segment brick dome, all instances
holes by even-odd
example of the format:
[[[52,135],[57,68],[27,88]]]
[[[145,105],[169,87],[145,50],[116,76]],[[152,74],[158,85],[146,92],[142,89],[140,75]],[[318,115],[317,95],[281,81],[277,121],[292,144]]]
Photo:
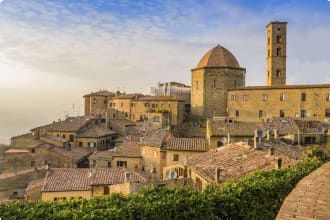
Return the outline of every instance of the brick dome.
[[[233,54],[230,51],[223,47],[219,45],[217,45],[217,46],[208,51],[202,58],[199,63],[198,62],[197,68],[208,67],[229,67],[240,68],[239,64],[237,60]]]

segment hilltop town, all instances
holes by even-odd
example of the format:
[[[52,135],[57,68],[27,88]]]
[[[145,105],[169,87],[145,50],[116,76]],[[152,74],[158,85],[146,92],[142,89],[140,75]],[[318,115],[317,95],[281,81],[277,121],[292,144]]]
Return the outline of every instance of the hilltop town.
[[[257,170],[268,170],[281,169],[294,166],[299,162],[308,146],[324,147],[329,143],[330,113],[330,84],[322,84],[286,85],[286,70],[287,22],[273,21],[266,26],[266,86],[245,86],[246,69],[240,65],[237,58],[227,49],[220,45],[216,45],[205,54],[191,71],[191,86],[176,82],[163,82],[150,89],[150,94],[112,92],[104,90],[83,94],[84,104],[84,115],[57,120],[31,129],[29,133],[11,138],[10,145],[0,147],[0,196],[2,202],[13,199],[55,201],[82,198],[90,199],[94,197],[119,192],[125,194],[137,192],[146,185],[164,185],[191,186],[201,191],[212,185],[222,184],[229,179],[237,179]]]

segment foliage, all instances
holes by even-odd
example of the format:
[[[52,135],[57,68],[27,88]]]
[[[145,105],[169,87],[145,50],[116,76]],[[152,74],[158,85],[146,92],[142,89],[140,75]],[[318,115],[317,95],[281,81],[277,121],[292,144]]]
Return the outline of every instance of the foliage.
[[[325,152],[323,150],[316,146],[311,146],[313,147],[308,147],[308,149],[304,152],[303,157],[303,161],[309,162],[310,161],[325,161],[327,160],[327,156]]]
[[[319,160],[310,160],[307,162],[301,163],[296,166],[282,170],[262,171],[256,172],[238,180],[230,180],[219,186],[210,186],[203,192],[199,192],[193,188],[185,187],[150,187],[144,188],[141,192],[127,196],[119,194],[111,194],[110,196],[96,197],[90,200],[85,199],[60,201],[55,203],[51,202],[32,201],[24,202],[16,201],[7,203],[0,205],[0,216],[4,219],[152,219],[220,219],[274,219],[284,199],[290,192],[301,178],[302,178],[322,164]]]

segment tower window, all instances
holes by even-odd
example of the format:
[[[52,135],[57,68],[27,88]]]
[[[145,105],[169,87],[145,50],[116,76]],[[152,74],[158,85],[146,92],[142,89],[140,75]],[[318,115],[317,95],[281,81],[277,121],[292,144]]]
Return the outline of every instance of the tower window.
[[[284,93],[280,93],[280,101],[284,101],[285,99],[285,94]]]
[[[217,80],[215,78],[213,81],[212,88],[216,88],[217,82]]]
[[[284,110],[280,110],[280,117],[283,117],[281,118],[285,117],[285,115]]]
[[[269,36],[267,40],[268,44],[269,46],[270,44],[270,38]]]
[[[236,95],[231,95],[231,101],[236,101]]]
[[[258,113],[260,119],[261,118],[263,117],[263,110],[259,110],[259,115]]]
[[[330,117],[330,109],[326,109],[325,112],[325,117]]]
[[[301,118],[306,118],[307,116],[307,111],[305,110],[301,110]]]
[[[262,101],[267,101],[268,99],[268,95],[267,94],[263,94],[262,97]]]
[[[281,56],[281,48],[277,48],[276,52],[277,56]]]
[[[249,97],[249,95],[243,95],[243,101],[248,101]]]
[[[326,101],[330,101],[330,93],[327,93],[326,96]]]
[[[236,110],[235,114],[237,118],[238,116],[239,118],[239,113],[240,115],[239,110]]]
[[[276,78],[279,78],[281,74],[281,70],[279,69],[277,69],[276,72]]]
[[[306,101],[306,93],[301,93],[301,101]]]
[[[282,42],[282,38],[281,35],[277,35],[276,37],[276,41],[277,43],[281,43]]]
[[[278,28],[276,29],[279,31],[282,29]]]

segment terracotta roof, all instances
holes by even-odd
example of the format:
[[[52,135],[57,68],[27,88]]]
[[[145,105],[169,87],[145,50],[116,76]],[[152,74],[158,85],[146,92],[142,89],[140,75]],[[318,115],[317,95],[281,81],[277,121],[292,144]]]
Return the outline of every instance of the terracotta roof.
[[[330,219],[330,178],[330,161],[301,180],[291,192],[282,205],[276,219],[280,220],[285,219],[285,220],[296,219]]]
[[[215,182],[215,170],[220,167],[222,171],[220,175],[221,182],[227,179],[232,178],[237,178],[242,177],[253,171],[257,170],[266,169],[271,169],[275,168],[276,158],[282,158],[282,167],[287,167],[287,166],[296,164],[298,160],[289,158],[288,156],[278,152],[275,147],[275,154],[271,156],[269,154],[267,148],[262,148],[257,150],[249,146],[242,143],[235,143],[222,147],[217,150],[211,150],[205,153],[200,154],[189,158],[187,162],[188,167],[197,172],[206,179],[211,182]]]
[[[305,89],[312,88],[330,88],[330,84],[297,84],[293,85],[287,85],[269,86],[253,86],[243,87],[232,89],[228,89],[228,91],[233,91],[250,90],[267,90],[267,89],[271,90],[280,89],[278,90],[285,89],[300,89],[307,88]]]
[[[87,149],[79,147],[71,147],[70,149],[66,149],[62,147],[58,147],[48,144],[43,144],[38,146],[45,148],[47,150],[55,153],[78,162],[85,158],[93,152],[92,150]]]
[[[141,139],[140,144],[145,144],[143,145],[158,147],[162,147],[166,141],[171,135],[169,131],[165,129],[147,129],[145,133]]]
[[[54,123],[39,127],[31,129],[32,130],[41,130],[52,131],[71,132],[75,132],[77,131],[87,124],[91,119],[90,117],[84,116],[80,116],[76,117],[70,117],[64,120],[65,121],[54,122]]]
[[[171,138],[167,144],[166,145],[166,150],[183,151],[199,151],[204,152],[208,150],[208,146],[207,142],[205,138]]]
[[[85,191],[90,190],[92,185],[112,185],[117,184],[124,183],[126,171],[122,170],[102,168],[93,169],[77,168],[55,168],[50,170],[47,174],[42,188],[42,192],[48,192],[71,191]],[[129,182],[146,182],[146,178],[136,172],[129,171],[130,175]]]
[[[140,147],[139,147],[137,143],[132,142],[131,144],[127,144],[119,147],[116,147],[110,150],[111,151],[114,153],[113,156],[122,157],[141,157]]]
[[[239,64],[237,60],[233,54],[227,49],[219,45],[217,45],[217,46],[208,51],[202,58],[199,62],[197,66],[197,68],[210,67],[229,67],[240,68]]]
[[[77,137],[91,138],[100,137],[108,136],[113,135],[118,133],[107,128],[106,129],[104,125],[90,125],[92,126],[87,126],[82,129],[77,135]]]

